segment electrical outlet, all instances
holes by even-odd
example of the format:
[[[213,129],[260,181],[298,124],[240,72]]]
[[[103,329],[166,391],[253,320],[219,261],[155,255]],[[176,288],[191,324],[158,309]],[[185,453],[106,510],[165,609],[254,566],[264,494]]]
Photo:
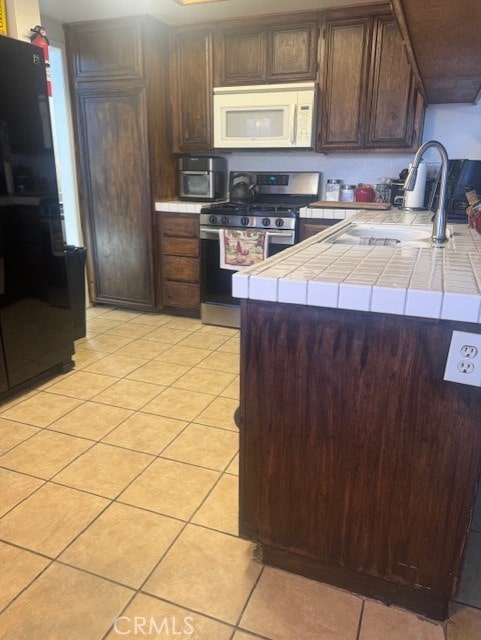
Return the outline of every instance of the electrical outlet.
[[[453,331],[450,348],[448,354],[444,376],[444,380],[460,383],[477,387],[481,387],[481,334],[472,333],[457,331]]]

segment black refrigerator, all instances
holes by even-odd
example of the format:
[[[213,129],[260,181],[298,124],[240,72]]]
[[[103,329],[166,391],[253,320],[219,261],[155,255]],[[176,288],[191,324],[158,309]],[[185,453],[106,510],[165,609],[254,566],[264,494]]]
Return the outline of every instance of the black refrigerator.
[[[61,211],[58,194],[45,71],[42,51],[37,46],[0,35],[0,338],[0,400],[11,392],[33,383],[46,373],[65,371],[72,367],[73,341],[72,324]]]

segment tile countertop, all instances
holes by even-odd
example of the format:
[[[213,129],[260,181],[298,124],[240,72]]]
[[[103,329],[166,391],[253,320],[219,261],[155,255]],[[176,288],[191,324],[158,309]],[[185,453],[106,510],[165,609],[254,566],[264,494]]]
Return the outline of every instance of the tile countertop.
[[[155,201],[155,211],[159,211],[175,213],[193,213],[200,214],[201,208],[210,203],[206,202],[198,202],[175,200],[177,201]]]
[[[481,236],[464,225],[449,225],[456,233],[446,249],[405,247],[400,248],[380,246],[329,244],[322,241],[328,236],[353,222],[376,224],[430,225],[430,213],[401,213],[397,211],[365,211],[356,213],[355,217],[340,223],[256,265],[235,273],[233,277],[233,293],[235,297],[333,308],[348,309],[468,322],[481,323]]]

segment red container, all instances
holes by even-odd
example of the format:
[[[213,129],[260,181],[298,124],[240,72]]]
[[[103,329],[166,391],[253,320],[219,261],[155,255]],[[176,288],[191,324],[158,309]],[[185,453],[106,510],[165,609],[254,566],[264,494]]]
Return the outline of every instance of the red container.
[[[374,190],[372,186],[367,184],[363,184],[358,186],[355,191],[355,200],[358,202],[371,202],[374,200],[375,194]]]

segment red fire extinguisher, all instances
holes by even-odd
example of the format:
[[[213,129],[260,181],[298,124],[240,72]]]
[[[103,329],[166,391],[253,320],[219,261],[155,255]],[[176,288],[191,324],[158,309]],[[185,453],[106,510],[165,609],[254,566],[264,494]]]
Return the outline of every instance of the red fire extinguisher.
[[[52,91],[51,74],[49,58],[49,42],[46,36],[46,32],[45,28],[40,25],[38,25],[31,29],[32,34],[30,37],[31,43],[41,48],[43,51],[45,63],[46,79],[47,84],[48,96],[52,96]]]

